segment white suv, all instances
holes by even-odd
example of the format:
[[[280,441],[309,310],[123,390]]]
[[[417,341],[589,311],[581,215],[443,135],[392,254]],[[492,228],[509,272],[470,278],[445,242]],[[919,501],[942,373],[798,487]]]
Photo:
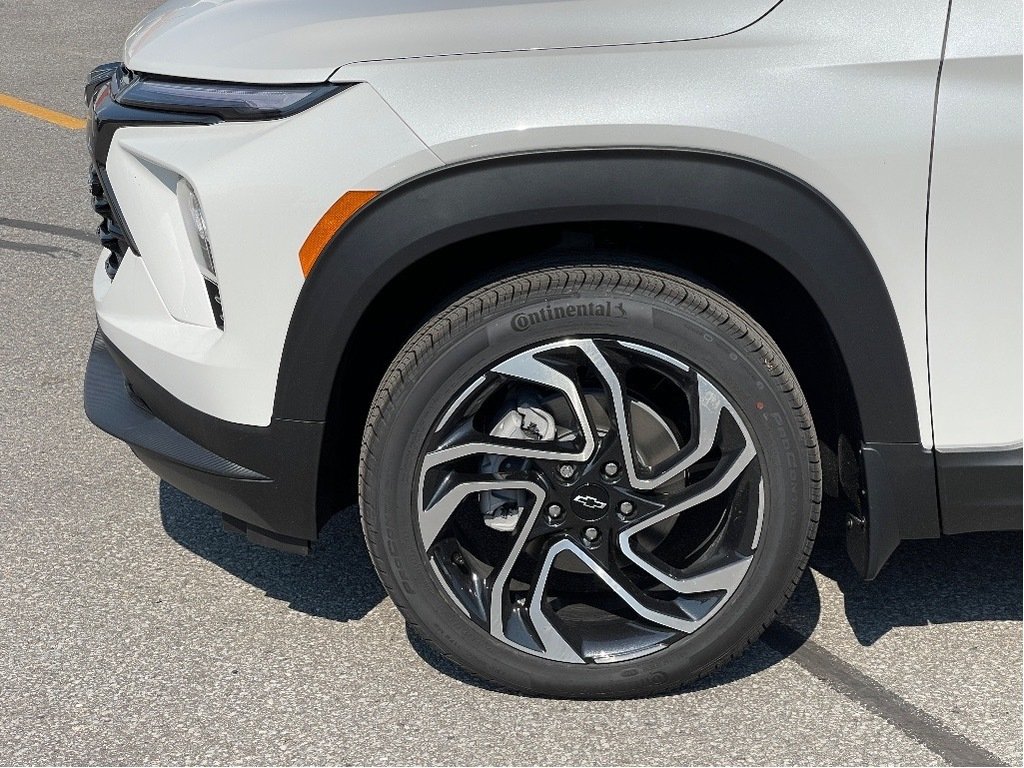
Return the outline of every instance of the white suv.
[[[850,554],[864,577],[873,578],[901,539],[1021,526],[1022,353],[1021,12],[1020,2],[695,0],[417,1],[175,0],[142,21],[127,41],[123,62],[97,68],[87,86],[93,191],[103,249],[93,280],[99,327],[84,383],[87,414],[168,481],[223,512],[226,527],[262,544],[306,554],[329,516],[358,494],[369,551],[387,590],[416,632],[474,674],[529,693],[589,697],[642,695],[691,681],[741,653],[776,616],[806,566],[824,494],[846,514]]]

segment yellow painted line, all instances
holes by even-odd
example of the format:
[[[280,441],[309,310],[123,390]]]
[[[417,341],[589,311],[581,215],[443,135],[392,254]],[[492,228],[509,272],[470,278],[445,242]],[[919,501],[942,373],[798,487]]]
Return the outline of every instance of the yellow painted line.
[[[68,129],[77,130],[83,129],[86,124],[85,120],[26,101],[17,98],[4,93],[0,92],[0,107],[5,107]]]

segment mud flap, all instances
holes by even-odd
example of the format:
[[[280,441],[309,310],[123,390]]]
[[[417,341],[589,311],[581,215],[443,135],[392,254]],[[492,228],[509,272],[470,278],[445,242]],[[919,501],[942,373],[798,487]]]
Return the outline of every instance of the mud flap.
[[[862,445],[860,453],[863,477],[859,510],[849,512],[847,519],[847,550],[858,572],[866,580],[874,579],[903,539],[931,538],[940,536],[940,529],[933,453],[916,444],[869,443]]]

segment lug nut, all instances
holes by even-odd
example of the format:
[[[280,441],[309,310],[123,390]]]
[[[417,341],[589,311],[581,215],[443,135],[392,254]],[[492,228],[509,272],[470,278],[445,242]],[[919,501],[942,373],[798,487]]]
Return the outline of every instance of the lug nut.
[[[552,520],[556,520],[561,518],[563,514],[563,510],[561,506],[557,503],[553,503],[548,506],[547,511],[548,515]]]
[[[603,471],[606,476],[613,477],[617,475],[619,471],[619,467],[617,463],[613,462],[608,462],[603,466]]]
[[[575,467],[570,464],[562,464],[559,468],[559,472],[560,476],[564,479],[568,479],[572,477],[575,473]]]
[[[600,532],[597,528],[591,527],[587,527],[583,532],[583,537],[587,542],[592,543],[596,542],[600,537]]]
[[[622,501],[619,505],[619,511],[622,515],[627,517],[632,515],[635,510],[634,504],[629,501]]]

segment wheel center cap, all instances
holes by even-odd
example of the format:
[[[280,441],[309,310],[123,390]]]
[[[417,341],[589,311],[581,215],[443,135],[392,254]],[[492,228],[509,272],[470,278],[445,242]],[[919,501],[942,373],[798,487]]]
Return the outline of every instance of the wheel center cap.
[[[601,519],[606,513],[610,505],[608,492],[603,486],[596,484],[587,484],[574,489],[571,501],[574,513],[580,518],[591,521]]]

